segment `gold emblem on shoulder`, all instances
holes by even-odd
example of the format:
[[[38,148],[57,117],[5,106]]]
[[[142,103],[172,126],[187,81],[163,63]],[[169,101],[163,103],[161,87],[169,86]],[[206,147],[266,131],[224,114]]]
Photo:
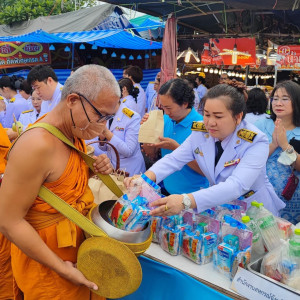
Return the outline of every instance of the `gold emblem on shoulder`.
[[[197,121],[193,121],[191,129],[192,130],[194,131],[207,132],[207,131],[203,122]]]
[[[14,103],[16,99],[15,98],[14,96],[13,98],[11,98],[9,102],[12,103]]]
[[[135,113],[131,110],[127,108],[123,108],[122,111],[124,114],[130,118],[132,118],[132,117],[134,114]]]
[[[245,129],[241,129],[237,132],[237,136],[240,138],[252,143],[257,134],[258,133]]]
[[[33,109],[29,110],[27,110],[22,112],[22,114],[29,113],[29,112],[33,112]]]
[[[123,103],[125,103],[127,101],[126,97],[122,102]]]

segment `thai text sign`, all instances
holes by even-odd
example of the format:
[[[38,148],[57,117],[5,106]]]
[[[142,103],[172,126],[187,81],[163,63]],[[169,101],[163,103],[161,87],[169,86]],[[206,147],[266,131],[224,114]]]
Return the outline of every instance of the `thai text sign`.
[[[0,42],[0,68],[10,68],[30,65],[51,64],[51,56],[49,50],[48,44],[35,43],[29,42],[24,43],[22,42]]]
[[[225,39],[210,39],[209,42],[204,44],[204,49],[201,56],[201,63],[204,64],[227,65],[239,65],[244,66],[251,65],[255,65],[256,61],[256,44],[254,38],[230,38]]]
[[[248,299],[263,300],[295,300],[299,299],[299,295],[290,291],[263,278],[253,273],[239,267],[237,272],[233,280],[231,287],[234,291],[244,296]]]
[[[277,52],[276,61],[275,65],[277,66],[278,70],[300,70],[300,46],[298,45],[287,45],[283,46],[278,46]]]

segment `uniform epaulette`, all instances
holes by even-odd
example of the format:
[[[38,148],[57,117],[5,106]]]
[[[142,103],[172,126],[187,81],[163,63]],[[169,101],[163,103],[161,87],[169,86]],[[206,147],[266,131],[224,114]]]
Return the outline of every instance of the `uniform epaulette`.
[[[155,81],[151,81],[148,83],[153,84],[155,83]]]
[[[62,91],[63,87],[60,87],[60,91]]]
[[[126,97],[122,102],[123,103],[125,103],[127,101]]]
[[[0,96],[0,100],[4,100],[4,97]]]
[[[12,103],[14,103],[16,99],[15,98],[14,96],[13,98],[11,98],[9,102]]]
[[[22,112],[22,114],[29,113],[29,112],[33,112],[33,109],[29,110],[27,110]]]
[[[241,129],[237,132],[237,136],[240,138],[252,143],[257,134],[258,133],[245,129]]]
[[[191,128],[192,131],[196,131],[207,132],[207,131],[203,122],[199,121],[193,121]]]
[[[134,86],[134,87],[139,89],[139,86]]]
[[[124,114],[130,118],[132,118],[132,117],[134,114],[135,113],[131,110],[127,108],[123,108],[122,111]]]

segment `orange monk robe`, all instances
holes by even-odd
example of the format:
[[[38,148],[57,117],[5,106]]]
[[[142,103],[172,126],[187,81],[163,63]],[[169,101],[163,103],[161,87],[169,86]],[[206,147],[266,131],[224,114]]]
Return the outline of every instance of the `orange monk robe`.
[[[24,299],[37,300],[64,300],[68,299],[77,300],[104,299],[104,298],[92,295],[90,290],[84,286],[77,286],[58,275],[57,273],[26,256],[23,252],[14,245],[12,245],[12,262],[13,274],[20,289],[24,294]],[[70,261],[76,264],[78,248],[84,240],[84,236],[82,230],[73,223],[68,220],[40,198],[38,196],[29,211],[26,217],[27,221],[36,229],[40,236],[50,249],[65,261]],[[64,172],[58,180],[54,182],[43,184],[50,190],[79,211],[86,214],[93,203],[93,196],[91,191],[88,187],[88,168],[83,160],[75,150],[71,150],[71,152],[68,163]],[[76,139],[75,146],[79,149],[86,152],[85,145],[83,141]]]
[[[10,253],[11,245],[9,241],[0,233],[0,300],[4,300],[13,299],[13,278],[11,266],[11,262]],[[4,128],[0,125],[0,174],[3,174],[5,169],[6,163],[6,155],[11,144],[9,139]]]

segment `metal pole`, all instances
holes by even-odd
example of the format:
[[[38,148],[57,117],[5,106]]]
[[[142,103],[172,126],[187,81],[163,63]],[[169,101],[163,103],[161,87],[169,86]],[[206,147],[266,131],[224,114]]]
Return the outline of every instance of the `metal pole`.
[[[276,68],[278,68],[275,64],[275,72],[274,76],[275,74],[274,83],[274,88],[276,86],[277,82],[277,77],[278,69]]]
[[[247,65],[246,68],[245,84],[247,87],[249,72],[249,65]]]
[[[76,44],[72,43],[72,59],[71,57],[72,60],[71,65],[71,69],[75,68],[74,67],[74,51],[75,45]]]

